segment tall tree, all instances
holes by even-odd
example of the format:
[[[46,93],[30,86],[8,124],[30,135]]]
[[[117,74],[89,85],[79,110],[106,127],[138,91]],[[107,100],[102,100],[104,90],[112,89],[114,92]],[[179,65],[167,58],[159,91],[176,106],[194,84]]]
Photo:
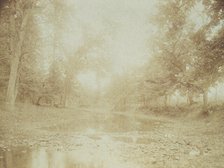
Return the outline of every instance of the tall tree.
[[[10,39],[11,40],[10,44],[11,54],[10,69],[10,73],[8,85],[6,101],[11,105],[14,105],[16,99],[18,83],[18,70],[22,53],[22,48],[24,41],[25,36],[27,29],[27,24],[29,20],[32,15],[32,11],[34,4],[35,6],[34,2],[30,1],[20,1],[12,0],[9,7],[11,11],[10,22],[10,30],[11,34]]]
[[[5,95],[6,93],[9,74],[10,63],[9,59],[10,55],[10,45],[9,41],[10,37],[9,25],[10,11],[8,2],[2,2],[0,8],[0,52],[0,91],[1,89],[0,95],[0,99],[3,100],[5,99]]]
[[[195,50],[193,58],[191,64],[191,72],[189,73],[192,80],[192,84],[203,96],[203,103],[206,108],[208,101],[208,93],[209,88],[215,85],[223,76],[224,57],[223,56],[223,46],[224,42],[223,38],[224,26],[222,22],[224,21],[224,11],[223,13],[224,6],[223,1],[217,0],[213,2],[204,0],[205,14],[211,18],[209,22],[200,28],[197,32],[193,34],[191,39],[194,46],[196,50]]]
[[[190,61],[190,56],[189,48],[191,44],[190,40],[188,36],[188,31],[186,27],[187,17],[189,11],[193,5],[195,1],[183,1],[175,0],[173,1],[159,2],[158,9],[159,13],[151,20],[155,24],[158,29],[155,35],[153,48],[154,54],[154,58],[150,62],[151,64],[146,72],[148,73],[146,81],[148,85],[149,92],[154,92],[153,96],[159,97],[163,96],[165,101],[165,106],[167,103],[167,97],[176,91],[175,90],[183,84],[181,81],[187,69],[188,62]]]

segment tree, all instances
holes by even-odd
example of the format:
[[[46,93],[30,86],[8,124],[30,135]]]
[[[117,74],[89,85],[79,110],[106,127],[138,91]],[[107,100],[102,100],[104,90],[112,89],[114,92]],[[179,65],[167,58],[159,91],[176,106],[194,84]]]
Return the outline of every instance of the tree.
[[[205,0],[204,2],[205,8],[204,14],[212,18],[209,22],[201,26],[198,30],[194,31],[194,26],[189,22],[188,17],[189,13],[199,2],[195,0],[185,2],[183,1],[178,1],[174,0],[159,4],[159,9],[160,13],[156,16],[154,22],[157,26],[158,30],[155,37],[154,54],[153,60],[150,60],[151,65],[147,71],[146,76],[147,87],[150,93],[154,93],[153,95],[161,96],[162,94],[167,101],[167,95],[171,94],[178,90],[184,95],[188,97],[189,104],[192,104],[194,95],[203,94],[203,98],[204,106],[206,106],[208,101],[207,98],[207,93],[210,87],[215,85],[220,79],[223,73],[223,39],[223,26],[221,25],[223,16],[223,3],[217,0],[212,3]],[[218,27],[220,27],[216,36],[210,34]]]
[[[222,24],[222,20],[224,19],[223,14],[224,5],[222,1],[217,0],[212,3],[206,0],[202,2],[204,2],[206,13],[210,18],[210,22],[201,27],[198,31],[193,34],[191,38],[193,44],[195,48],[194,56],[191,62],[191,70],[189,74],[191,78],[191,84],[199,93],[203,94],[203,103],[206,108],[208,102],[208,98],[207,93],[210,87],[214,86],[223,76],[223,68],[224,64],[223,57],[223,37],[224,28]],[[215,32],[216,29],[216,33],[212,34],[210,32]]]
[[[11,39],[10,45],[11,55],[10,68],[10,72],[8,85],[6,101],[12,106],[14,105],[16,99],[18,83],[18,70],[22,53],[22,49],[27,29],[27,24],[32,14],[32,10],[34,5],[36,5],[31,1],[19,1],[11,0],[10,3],[9,7],[11,11],[10,18],[10,41]]]
[[[154,47],[153,45],[154,57],[150,61],[150,65],[146,71],[146,77],[147,87],[150,93],[152,93],[153,97],[164,97],[164,104],[167,105],[167,97],[173,93],[179,88],[183,85],[183,77],[187,70],[187,66],[190,60],[189,56],[191,52],[189,52],[189,47],[191,47],[191,42],[188,36],[188,31],[190,31],[186,28],[187,16],[188,12],[194,3],[194,1],[183,1],[176,0],[172,1],[168,1],[165,3],[160,2],[158,9],[160,11],[152,21],[156,25],[158,29],[155,35],[154,39]]]
[[[6,2],[1,2],[0,7],[0,52],[0,90],[1,90],[0,94],[0,98],[1,100],[5,100],[5,96],[7,88],[8,80],[8,76],[10,69],[10,63],[9,59],[10,55],[10,50],[9,39],[10,33],[8,29],[9,27],[9,19],[10,11],[8,7],[8,3]]]

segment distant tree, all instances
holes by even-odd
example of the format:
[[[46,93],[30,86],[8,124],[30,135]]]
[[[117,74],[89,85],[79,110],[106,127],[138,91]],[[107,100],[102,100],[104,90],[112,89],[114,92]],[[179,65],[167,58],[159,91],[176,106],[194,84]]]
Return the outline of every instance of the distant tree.
[[[120,75],[116,75],[112,76],[112,80],[109,89],[108,89],[106,97],[108,101],[112,106],[113,110],[120,111],[126,111],[132,109],[134,109],[138,107],[138,103],[139,95],[138,97],[139,92],[138,88],[139,80],[137,79],[137,75],[134,73],[128,72],[130,73],[125,72],[124,74]]]

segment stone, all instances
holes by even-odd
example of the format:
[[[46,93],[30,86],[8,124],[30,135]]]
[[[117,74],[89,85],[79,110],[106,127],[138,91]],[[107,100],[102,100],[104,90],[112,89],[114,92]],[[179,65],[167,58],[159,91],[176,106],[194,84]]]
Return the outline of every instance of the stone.
[[[195,149],[194,149],[190,151],[189,154],[191,156],[199,156],[201,152],[199,151],[201,150]]]

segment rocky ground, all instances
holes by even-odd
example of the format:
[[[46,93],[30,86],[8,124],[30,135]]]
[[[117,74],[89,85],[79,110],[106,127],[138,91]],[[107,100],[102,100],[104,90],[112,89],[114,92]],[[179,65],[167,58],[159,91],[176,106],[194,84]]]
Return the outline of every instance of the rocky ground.
[[[219,168],[224,167],[224,113],[222,108],[211,112],[208,116],[198,115],[189,115],[194,113],[189,110],[189,114],[178,117],[173,117],[157,115],[148,113],[144,114],[140,112],[125,113],[109,112],[109,110],[89,109],[50,109],[46,107],[38,107],[18,106],[12,112],[3,107],[1,108],[0,131],[0,147],[1,151],[10,151],[20,146],[22,146],[30,150],[35,149],[43,148],[49,151],[58,151],[66,153],[66,157],[76,156],[81,162],[90,162],[93,166],[95,163],[105,165],[96,167],[112,167],[123,168],[127,167],[143,168],[150,167],[161,168],[165,167],[170,168],[174,167],[181,168]],[[0,163],[4,156],[0,151]]]

